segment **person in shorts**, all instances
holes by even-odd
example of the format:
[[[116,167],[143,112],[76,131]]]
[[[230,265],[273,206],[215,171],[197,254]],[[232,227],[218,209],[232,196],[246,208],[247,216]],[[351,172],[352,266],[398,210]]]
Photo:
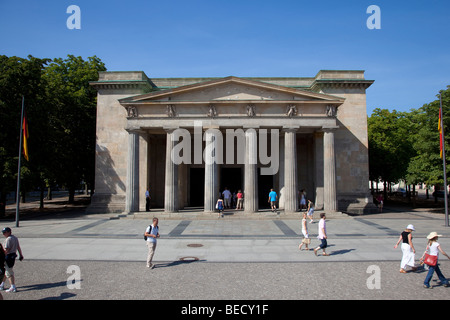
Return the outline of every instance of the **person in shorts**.
[[[326,222],[326,214],[321,212],[320,216],[321,218],[319,222],[318,231],[318,238],[321,242],[321,244],[316,248],[314,250],[315,255],[317,256],[317,251],[321,249],[323,250],[322,256],[329,256],[329,254],[327,254],[325,249],[327,248],[327,241]]]
[[[276,192],[272,189],[270,189],[269,197],[268,201],[269,200],[271,207],[272,212],[275,212],[276,210],[276,206],[277,196]]]
[[[15,279],[13,268],[15,263],[15,260],[17,256],[16,252],[18,251],[20,256],[19,255],[19,260],[22,261],[23,257],[22,251],[20,246],[18,238],[13,235],[11,230],[9,227],[5,227],[2,231],[3,235],[6,239],[4,243],[3,248],[5,255],[5,273],[2,281],[0,285],[0,290],[4,290],[4,283],[8,277],[11,287],[5,292],[16,292]]]

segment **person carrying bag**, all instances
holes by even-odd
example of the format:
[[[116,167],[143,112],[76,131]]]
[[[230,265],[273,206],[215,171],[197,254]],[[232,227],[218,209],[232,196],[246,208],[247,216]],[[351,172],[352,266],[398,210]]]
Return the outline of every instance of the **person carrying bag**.
[[[424,288],[431,289],[430,282],[435,271],[439,279],[444,286],[445,287],[449,287],[449,283],[445,276],[442,273],[440,269],[438,264],[439,252],[446,256],[450,260],[450,256],[445,253],[437,241],[439,236],[436,232],[431,232],[427,237],[428,241],[427,248],[420,260],[423,264],[427,264],[429,268],[428,273],[424,281]]]

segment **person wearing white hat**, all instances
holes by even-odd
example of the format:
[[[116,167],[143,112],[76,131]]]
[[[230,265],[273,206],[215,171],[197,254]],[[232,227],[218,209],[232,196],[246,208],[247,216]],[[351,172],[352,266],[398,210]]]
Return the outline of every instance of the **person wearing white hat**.
[[[429,265],[429,270],[424,282],[424,288],[428,288],[431,289],[430,282],[435,271],[439,279],[445,288],[450,286],[448,281],[441,271],[438,265],[437,261],[439,256],[439,251],[449,259],[450,259],[450,256],[445,253],[437,241],[441,235],[438,235],[437,232],[431,232],[427,237],[428,241],[427,248],[423,255],[420,259],[420,261],[423,261],[425,254],[428,250],[428,254],[437,257],[436,264],[433,266]]]
[[[406,228],[401,234],[394,248],[397,248],[400,242],[402,242],[401,247],[402,253],[403,253],[400,267],[400,273],[406,273],[406,266],[410,266],[412,268],[412,272],[416,270],[414,259],[415,259],[415,249],[412,242],[412,231],[416,231],[413,225],[409,224]]]

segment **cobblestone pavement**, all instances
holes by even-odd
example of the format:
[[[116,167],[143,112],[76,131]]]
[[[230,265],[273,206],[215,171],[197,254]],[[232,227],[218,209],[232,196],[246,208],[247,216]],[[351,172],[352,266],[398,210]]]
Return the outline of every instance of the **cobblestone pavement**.
[[[330,257],[317,256],[311,251],[299,251],[298,247],[301,237],[299,216],[270,215],[255,217],[226,216],[222,218],[210,217],[197,218],[190,212],[177,219],[165,215],[161,212],[128,216],[106,215],[83,215],[56,217],[52,215],[24,219],[16,229],[12,221],[0,221],[1,227],[10,226],[19,238],[26,260],[16,262],[15,270],[18,291],[14,293],[2,293],[5,300],[116,300],[180,300],[177,305],[180,309],[193,300],[246,300],[361,299],[365,300],[420,299],[450,299],[450,289],[433,280],[434,289],[428,291],[421,286],[426,275],[423,269],[405,274],[398,273],[402,251],[393,248],[402,230],[411,222],[417,230],[413,233],[417,262],[426,247],[426,234],[434,230],[443,235],[439,240],[444,249],[450,254],[450,228],[444,226],[443,215],[420,210],[408,212],[393,211],[385,214],[351,217],[344,215],[327,218],[327,227]],[[145,267],[146,249],[142,234],[154,215],[159,216],[161,233],[154,259],[156,266],[153,270]],[[317,221],[308,225],[313,247],[317,244]],[[441,256],[441,267],[443,274],[450,278],[450,261]]]
[[[147,269],[144,262],[103,261],[25,260],[16,264],[17,286],[19,290],[15,293],[3,293],[4,300],[52,300],[69,299],[92,300],[141,300],[269,300],[363,299],[380,300],[417,300],[450,299],[450,288],[443,287],[435,277],[431,284],[437,286],[431,290],[421,287],[426,274],[423,269],[405,274],[398,273],[399,261],[331,262],[307,262],[291,263],[287,262],[259,263],[225,263],[194,261],[157,261],[155,269]],[[450,272],[450,262],[444,261],[441,265],[442,272],[449,278]],[[379,268],[379,287],[374,279],[374,268]],[[74,281],[75,268],[79,268],[81,282]],[[326,256],[317,259],[325,260]]]

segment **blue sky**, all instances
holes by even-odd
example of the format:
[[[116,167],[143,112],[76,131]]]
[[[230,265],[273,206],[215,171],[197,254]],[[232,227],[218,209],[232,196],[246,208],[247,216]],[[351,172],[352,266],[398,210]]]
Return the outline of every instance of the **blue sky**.
[[[314,77],[320,69],[365,70],[365,78],[376,81],[367,91],[367,111],[369,116],[376,107],[406,111],[434,100],[439,91],[450,85],[450,0],[417,1],[353,0],[325,0],[321,1],[287,0],[270,1],[262,0],[159,0],[120,0],[53,0],[0,0],[0,54],[11,56],[49,58],[64,57],[71,54],[85,58],[94,55],[100,57],[109,71],[143,70],[149,77],[261,77],[265,76],[286,77]],[[366,22],[371,15],[365,12],[370,5],[377,5],[381,11],[381,29],[368,30]],[[71,4],[81,8],[81,29],[68,29],[66,23],[71,14],[65,12]]]

